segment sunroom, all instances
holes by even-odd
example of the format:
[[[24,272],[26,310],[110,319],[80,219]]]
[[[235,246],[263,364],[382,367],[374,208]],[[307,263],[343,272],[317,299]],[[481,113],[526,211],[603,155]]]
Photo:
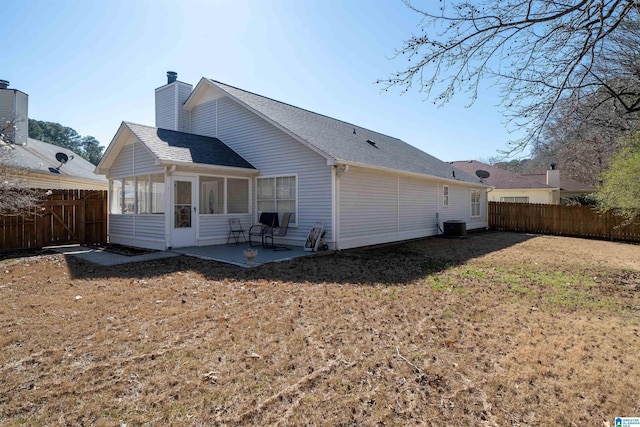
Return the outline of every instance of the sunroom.
[[[157,249],[219,244],[225,243],[228,235],[230,218],[239,218],[241,222],[248,225],[252,223],[253,178],[259,171],[218,139],[144,126],[125,122],[121,126],[112,143],[97,168],[99,172],[107,175],[110,187],[109,210],[109,240],[114,243]]]

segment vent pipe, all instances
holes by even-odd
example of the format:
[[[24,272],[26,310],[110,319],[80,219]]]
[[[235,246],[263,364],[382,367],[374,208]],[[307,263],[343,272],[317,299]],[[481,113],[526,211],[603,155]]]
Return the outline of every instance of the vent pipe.
[[[167,71],[167,84],[170,84],[177,81],[177,72],[171,71]]]
[[[5,80],[0,80],[0,89],[8,89],[9,85],[9,81]]]

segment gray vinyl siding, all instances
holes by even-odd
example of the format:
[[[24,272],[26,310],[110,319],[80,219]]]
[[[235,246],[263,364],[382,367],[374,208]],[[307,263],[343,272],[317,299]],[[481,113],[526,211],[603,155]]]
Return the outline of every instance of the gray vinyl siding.
[[[166,249],[165,236],[165,215],[161,214],[157,215],[147,215],[124,214],[120,215],[109,215],[109,239],[111,243],[121,244],[156,249]]]
[[[439,233],[437,225],[447,220],[462,220],[467,222],[467,229],[486,227],[486,190],[481,190],[481,218],[470,218],[470,187],[453,183],[444,184],[435,180],[362,168],[352,167],[339,178],[338,190],[339,228],[339,248],[347,248],[395,241],[434,235]],[[449,185],[449,207],[442,207],[442,185]]]
[[[198,244],[200,245],[221,244],[226,243],[229,233],[229,217],[239,218],[242,225],[245,231],[245,235],[248,240],[248,232],[249,228],[253,223],[252,214],[247,214],[245,215],[199,215],[199,225]]]
[[[424,180],[414,177],[399,177],[399,232],[408,232],[434,229],[435,225],[433,219],[435,215],[437,207],[437,189],[435,185]]]
[[[163,167],[155,164],[155,159],[148,149],[138,142],[136,142],[124,146],[118,154],[113,164],[109,170],[109,179],[139,175],[144,175],[164,172]]]
[[[178,82],[178,102],[177,106],[178,110],[178,127],[176,130],[183,132],[191,132],[191,113],[183,108],[184,103],[189,96],[191,92],[192,86]]]
[[[287,234],[287,240],[305,241],[308,232],[315,222],[323,222],[327,230],[326,237],[331,236],[331,167],[327,166],[326,159],[305,146],[300,142],[229,98],[225,97],[196,106],[192,112],[192,128],[195,133],[217,137],[261,171],[257,177],[297,175],[298,215],[296,227],[290,228]],[[251,201],[254,214],[253,222],[257,221],[257,212],[255,199]]]
[[[168,85],[164,87],[156,89],[155,95],[156,99],[155,105],[156,111],[156,127],[165,129],[176,130],[175,117],[175,104],[176,100],[175,95],[175,85]]]
[[[180,131],[185,132],[191,132],[190,121],[190,113],[183,108],[184,103],[191,93],[192,86],[188,84],[180,82],[176,82],[157,89],[155,93],[156,99],[155,105],[156,111],[156,127],[160,128]]]
[[[16,126],[15,137],[15,143],[20,144],[26,144],[28,137],[28,95],[18,90],[12,89],[0,89],[0,119],[3,122],[15,120],[14,125]]]
[[[216,100],[212,100],[196,106],[191,110],[192,128],[192,133],[205,136],[213,137],[217,137],[216,120]]]

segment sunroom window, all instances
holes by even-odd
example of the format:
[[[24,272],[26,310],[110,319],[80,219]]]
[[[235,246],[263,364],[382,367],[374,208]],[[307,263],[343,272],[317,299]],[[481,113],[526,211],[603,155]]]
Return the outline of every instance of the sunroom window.
[[[155,175],[143,175],[135,177],[129,177],[121,179],[110,180],[110,197],[109,210],[110,214],[133,214],[164,213],[164,175],[159,174]]]
[[[200,176],[200,214],[245,214],[249,213],[249,180],[241,178],[217,177],[212,177]]]

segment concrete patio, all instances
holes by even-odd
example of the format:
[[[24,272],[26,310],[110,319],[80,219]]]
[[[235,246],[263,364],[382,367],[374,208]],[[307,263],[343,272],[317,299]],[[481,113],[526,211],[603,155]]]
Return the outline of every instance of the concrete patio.
[[[231,244],[207,246],[196,246],[181,248],[171,249],[170,252],[197,257],[203,259],[217,261],[235,265],[242,267],[252,267],[267,263],[287,261],[292,259],[306,256],[315,255],[322,252],[314,252],[304,251],[301,246],[278,245],[278,249],[262,248],[261,246],[253,247],[258,253],[250,266],[247,259],[244,254],[244,250],[249,248],[249,243],[240,243],[238,244]]]
[[[257,250],[257,255],[250,265],[244,254],[244,250],[249,248],[249,243],[203,246],[196,246],[172,249],[167,251],[158,251],[140,255],[129,256],[115,253],[105,250],[76,245],[69,245],[47,248],[53,251],[76,257],[99,265],[110,266],[159,259],[184,255],[196,257],[202,259],[226,263],[246,268],[258,266],[266,263],[287,261],[296,258],[315,255],[329,252],[314,252],[304,251],[302,247],[298,246],[278,245],[278,249],[263,248],[260,246],[252,248]]]

